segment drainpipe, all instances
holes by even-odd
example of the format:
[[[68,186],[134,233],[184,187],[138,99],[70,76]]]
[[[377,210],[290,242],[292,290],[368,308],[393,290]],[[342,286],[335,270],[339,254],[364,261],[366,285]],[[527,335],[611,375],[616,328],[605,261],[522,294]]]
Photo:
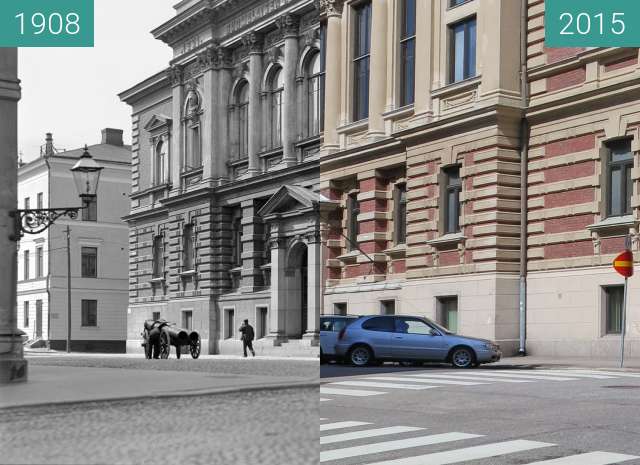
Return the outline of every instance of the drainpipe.
[[[528,0],[521,0],[521,69],[520,73],[521,81],[521,95],[522,113],[520,129],[521,193],[520,255],[519,303],[519,355],[526,356],[527,279],[527,238],[528,234],[527,225],[528,210],[527,197],[528,152],[529,146],[529,127],[526,115],[529,97],[528,86],[527,51],[528,7]]]
[[[50,227],[47,231],[47,275],[46,282],[47,304],[47,325],[46,344],[48,349],[50,349],[51,337],[51,293],[50,287],[52,282],[51,277],[51,267],[52,263],[51,254],[51,236],[52,232]],[[45,162],[47,169],[47,202],[50,207],[51,203],[51,166],[47,157],[45,157]]]

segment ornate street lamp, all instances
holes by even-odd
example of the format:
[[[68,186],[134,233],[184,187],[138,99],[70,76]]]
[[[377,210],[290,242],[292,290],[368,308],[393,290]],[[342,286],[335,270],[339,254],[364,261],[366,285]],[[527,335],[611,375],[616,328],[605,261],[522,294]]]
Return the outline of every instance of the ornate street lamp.
[[[36,209],[19,209],[10,212],[10,216],[14,218],[14,234],[9,238],[14,241],[19,241],[24,234],[38,234],[46,230],[59,218],[63,216],[67,216],[72,219],[77,218],[79,210],[86,207],[71,207]],[[103,168],[92,158],[88,151],[88,147],[85,145],[83,154],[71,170],[78,193],[83,201],[90,200],[96,197],[100,174]]]

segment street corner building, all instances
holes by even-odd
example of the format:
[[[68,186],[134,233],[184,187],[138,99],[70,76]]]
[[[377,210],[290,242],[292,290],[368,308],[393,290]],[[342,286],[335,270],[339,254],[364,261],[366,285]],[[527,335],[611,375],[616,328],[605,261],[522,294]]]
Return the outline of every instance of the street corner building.
[[[326,79],[323,142],[320,153],[323,254],[323,312],[344,314],[401,313],[427,316],[460,333],[497,340],[507,355],[519,351],[521,336],[526,336],[526,352],[533,355],[610,357],[618,353],[620,344],[623,279],[612,270],[611,261],[624,248],[627,234],[639,259],[640,97],[640,66],[637,48],[552,49],[544,46],[544,0],[390,0],[354,1],[322,0],[320,16]],[[628,351],[640,357],[640,286],[631,278],[627,317]]]
[[[319,167],[321,92],[319,12],[312,0],[231,1],[227,0],[184,0],[175,6],[177,15],[151,32],[173,49],[174,57],[164,70],[119,95],[133,110],[133,128],[131,212],[125,217],[129,225],[129,301],[127,325],[127,352],[142,352],[140,333],[145,319],[163,318],[201,334],[204,353],[242,353],[239,328],[245,318],[255,327],[257,354],[317,355],[321,291],[320,286]]]
[[[35,209],[83,207],[76,218],[61,217],[45,231],[34,234],[24,234],[20,240],[18,251],[17,302],[17,323],[28,339],[27,344],[31,348],[47,347],[57,350],[65,350],[67,341],[69,301],[68,297],[69,275],[68,264],[70,263],[71,320],[70,347],[72,351],[125,353],[126,315],[128,288],[126,273],[128,265],[128,228],[121,218],[128,213],[131,167],[129,146],[123,144],[123,130],[107,128],[103,129],[100,143],[88,146],[89,153],[103,168],[96,198],[82,202],[74,189],[71,169],[84,153],[84,149],[63,150],[55,147],[52,133],[48,133],[38,156],[28,163],[19,162],[18,175],[18,209]]]

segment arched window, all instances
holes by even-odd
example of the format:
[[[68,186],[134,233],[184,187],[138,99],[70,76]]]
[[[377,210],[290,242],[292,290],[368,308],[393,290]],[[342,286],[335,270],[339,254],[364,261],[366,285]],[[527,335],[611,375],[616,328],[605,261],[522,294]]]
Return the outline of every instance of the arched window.
[[[243,82],[239,87],[237,91],[237,98],[236,103],[238,114],[237,125],[238,131],[237,135],[238,149],[238,158],[243,158],[248,157],[248,123],[249,87],[248,82]]]
[[[155,151],[155,158],[154,162],[155,172],[154,174],[155,178],[154,180],[156,185],[160,185],[166,183],[166,144],[161,140],[156,144]]]
[[[195,169],[200,168],[202,164],[201,143],[200,118],[200,98],[197,92],[192,88],[188,93],[185,102],[185,116],[184,120],[185,140],[185,170],[188,171]]]
[[[307,137],[312,137],[317,135],[321,132],[323,115],[322,114],[322,104],[323,82],[324,75],[322,71],[320,53],[317,53],[308,60],[306,71],[307,77],[307,97],[306,101],[307,105]]]
[[[270,143],[270,148],[273,149],[282,146],[282,110],[284,83],[284,76],[281,68],[278,68],[272,75],[270,83],[270,120],[271,124]]]

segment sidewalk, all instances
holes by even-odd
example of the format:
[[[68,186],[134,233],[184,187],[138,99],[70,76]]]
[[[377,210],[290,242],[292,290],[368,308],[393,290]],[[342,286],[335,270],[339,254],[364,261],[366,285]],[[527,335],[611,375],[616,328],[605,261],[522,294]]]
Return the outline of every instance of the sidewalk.
[[[307,387],[318,386],[318,380],[301,377],[282,377],[159,370],[139,370],[131,369],[30,365],[28,382],[0,387],[0,409],[41,405],[97,401],[108,401],[147,397],[167,397],[200,395],[293,387]]]
[[[488,367],[529,366],[536,368],[542,368],[546,367],[551,368],[571,367],[576,368],[605,369],[610,370],[620,370],[620,362],[619,358],[611,359],[595,359],[583,357],[568,357],[562,358],[529,356],[521,357],[518,356],[514,357],[505,357],[499,362],[483,366]],[[640,359],[636,358],[626,359],[623,370],[640,370]]]

